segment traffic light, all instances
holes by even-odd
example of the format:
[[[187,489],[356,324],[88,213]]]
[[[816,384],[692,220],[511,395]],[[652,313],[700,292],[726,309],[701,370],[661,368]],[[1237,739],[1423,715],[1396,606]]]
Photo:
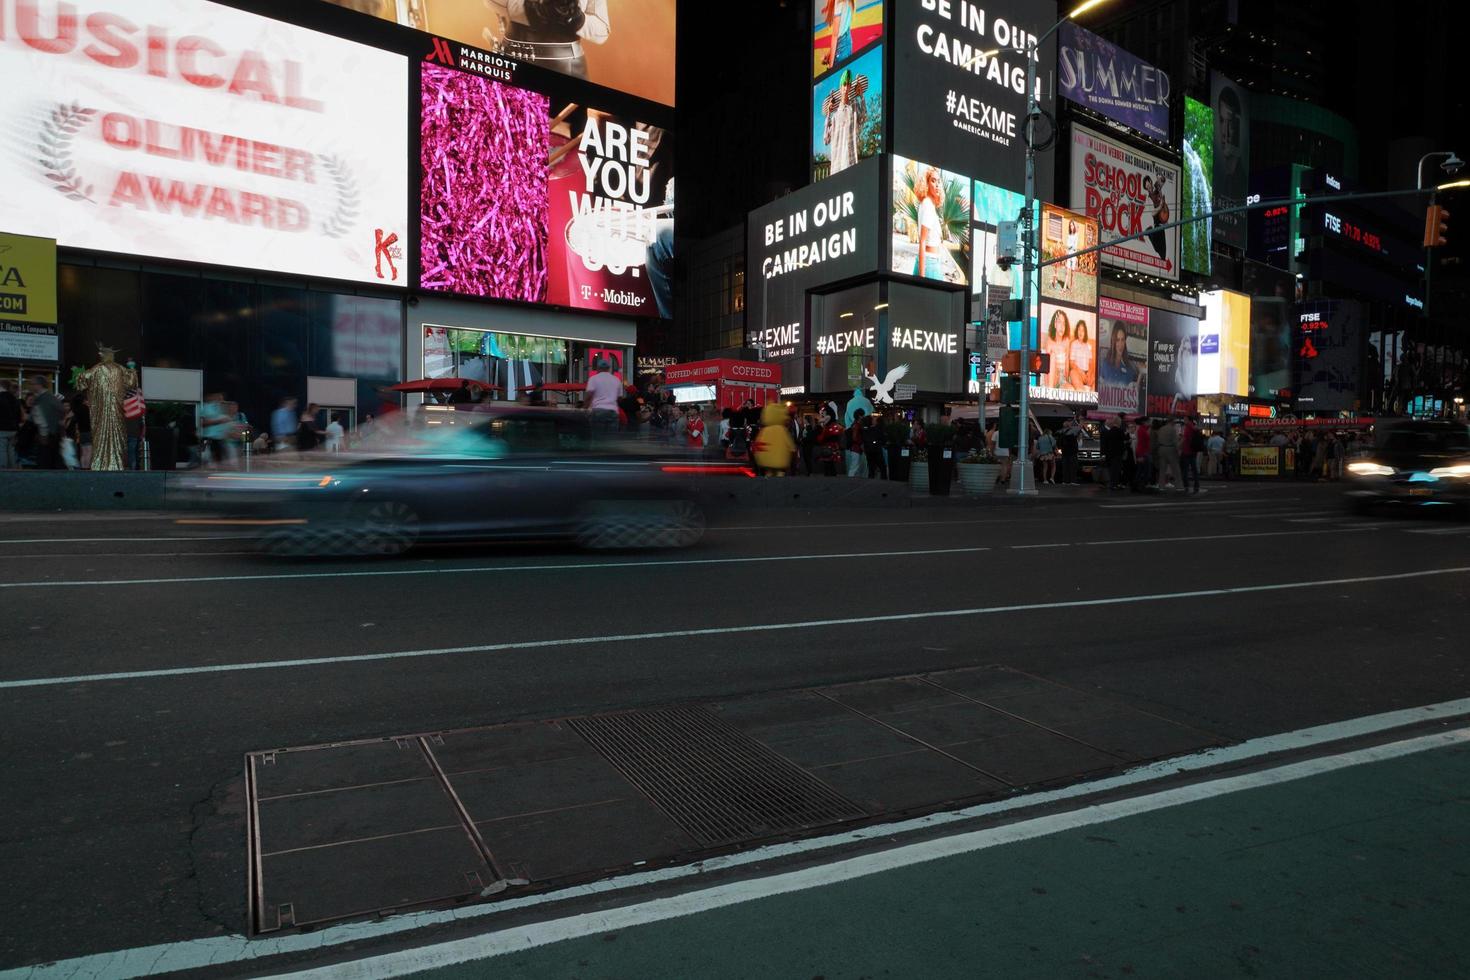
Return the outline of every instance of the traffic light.
[[[1426,211],[1425,227],[1423,244],[1426,248],[1443,246],[1447,244],[1448,225],[1449,211],[1442,206],[1430,205]]]

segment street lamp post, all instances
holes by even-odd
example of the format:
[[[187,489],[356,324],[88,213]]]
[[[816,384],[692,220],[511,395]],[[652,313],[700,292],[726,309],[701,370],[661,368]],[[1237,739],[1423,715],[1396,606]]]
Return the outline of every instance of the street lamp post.
[[[1422,190],[1424,186],[1423,166],[1427,161],[1441,157],[1447,158],[1441,167],[1453,177],[1465,164],[1454,151],[1435,151],[1421,156],[1416,168],[1416,189]],[[1424,280],[1425,290],[1423,314],[1426,320],[1430,317],[1433,256],[1433,247],[1426,244],[1425,251]],[[1429,202],[1432,207],[1438,200],[1432,195]]]
[[[1030,338],[1033,250],[1039,255],[1039,228],[1034,219],[1035,199],[1035,155],[1034,123],[1040,109],[1036,94],[1036,63],[1041,48],[1049,37],[1059,29],[1062,24],[1099,5],[1107,0],[1085,0],[1037,39],[1026,46],[1026,90],[1027,106],[1024,134],[1026,147],[1025,166],[1025,201],[1020,219],[1023,237],[1022,256],[1023,273],[1021,307],[1021,327],[1019,411],[1017,446],[1019,473],[1013,468],[1012,492],[1019,495],[1036,495],[1029,458],[1029,392],[1031,348]]]

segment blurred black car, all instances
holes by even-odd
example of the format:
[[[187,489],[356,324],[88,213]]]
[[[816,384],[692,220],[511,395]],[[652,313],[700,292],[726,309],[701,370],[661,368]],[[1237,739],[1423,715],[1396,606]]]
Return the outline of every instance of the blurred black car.
[[[384,438],[364,452],[301,456],[284,466],[259,465],[252,473],[216,472],[196,480],[191,487],[192,504],[225,514],[214,522],[259,530],[259,545],[269,553],[294,556],[392,555],[424,542],[528,538],[561,538],[591,549],[676,548],[689,546],[702,539],[708,507],[728,494],[729,481],[756,476],[749,467],[701,458],[654,442],[593,431],[584,412],[512,407],[490,411],[424,407],[408,429]]]
[[[1363,513],[1380,503],[1426,506],[1470,505],[1470,427],[1458,422],[1421,420],[1383,420],[1376,424],[1373,452],[1350,461],[1346,465],[1347,499],[1352,509]]]

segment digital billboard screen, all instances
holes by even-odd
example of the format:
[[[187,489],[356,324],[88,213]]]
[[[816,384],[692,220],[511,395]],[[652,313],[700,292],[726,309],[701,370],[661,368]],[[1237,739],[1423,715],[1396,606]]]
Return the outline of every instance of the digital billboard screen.
[[[1176,281],[1179,277],[1179,228],[1154,229],[1179,219],[1180,168],[1159,158],[1127,146],[1082,126],[1073,126],[1071,142],[1071,201],[1073,209],[1099,220],[1102,241],[1142,234],[1146,236],[1104,250],[1105,264]]]
[[[1198,393],[1243,396],[1250,394],[1251,298],[1243,293],[1222,289],[1202,292],[1200,298],[1205,314],[1199,325],[1199,356],[1197,374]]]
[[[892,160],[892,239],[890,253],[891,272],[964,286],[969,282],[972,210],[970,178],[896,155]]]
[[[1026,50],[1056,22],[1056,4],[1050,0],[998,0],[982,4],[965,0],[907,0],[892,4],[888,44],[893,47],[894,78],[890,82],[894,90],[893,152],[1003,187],[1020,188],[1024,180],[1023,126],[1026,109]],[[1042,109],[1051,112],[1056,41],[1048,37],[1036,61],[1036,89]],[[1052,155],[1048,150],[1037,155],[1038,187],[1049,187]]]
[[[813,5],[813,78],[817,78],[844,64],[849,58],[881,40],[883,33],[884,0],[809,0]]]
[[[880,45],[870,50],[813,86],[812,137],[813,179],[818,180],[843,171],[881,152],[883,148],[883,53]]]
[[[363,119],[402,119],[407,109],[408,65],[405,57],[204,0],[37,0],[17,6],[18,16],[0,30],[0,77],[6,78],[0,121],[17,151],[0,190],[0,221],[8,231],[54,238],[63,246],[406,287],[403,251],[408,219],[407,135],[402,125],[364,126]]]
[[[1021,262],[1013,262],[1003,269],[999,263],[997,230],[1000,222],[1018,221],[1024,206],[1024,197],[1020,193],[980,181],[973,183],[972,202],[974,225],[972,240],[972,291],[975,309],[984,312],[1006,301],[1021,298],[1023,279]],[[1036,341],[1037,312],[1039,300],[1035,282],[1033,278],[1029,306],[1033,346]],[[1007,337],[1010,349],[1020,348],[1020,324],[1009,324]],[[1039,205],[1033,205],[1033,216],[1039,216]]]
[[[1198,393],[1197,380],[1199,325],[1195,318],[1170,311],[1151,308],[1149,314],[1149,357],[1146,407],[1149,414],[1175,414],[1192,406],[1194,397]]]
[[[1169,115],[1170,80],[1165,72],[1101,37],[1077,26],[1070,20],[1061,24],[1058,64],[1058,89],[1061,96],[1150,137],[1167,142],[1170,136]]]
[[[1356,410],[1360,398],[1361,366],[1366,335],[1363,304],[1350,300],[1316,300],[1298,304],[1294,339],[1297,384],[1293,388],[1297,410],[1320,411]]]
[[[1182,226],[1180,230],[1181,244],[1181,265],[1186,270],[1209,276],[1211,270],[1211,251],[1214,198],[1214,120],[1209,106],[1187,96],[1184,103],[1183,178],[1180,194],[1183,212],[1179,219],[1206,217]]]
[[[1086,404],[1096,400],[1098,322],[1096,310],[1068,307],[1043,300],[1040,308],[1041,326],[1041,351],[1049,356],[1049,369],[1041,376],[1039,385],[1032,385],[1030,391],[1033,398]]]
[[[421,289],[648,317],[670,317],[673,249],[672,135],[662,128],[474,72],[425,61],[421,66]]]
[[[1250,141],[1250,107],[1249,92],[1219,72],[1211,72],[1211,106],[1214,118],[1214,196],[1217,210],[1243,206],[1249,193]],[[1214,238],[1243,251],[1248,245],[1248,218],[1246,213],[1215,214],[1212,229]]]
[[[1099,238],[1099,225],[1096,219],[1049,204],[1043,204],[1041,212],[1041,253],[1043,260],[1050,262],[1041,270],[1041,294],[1043,299],[1088,307],[1096,305],[1098,298],[1098,275],[1099,251],[1077,256],[1076,252],[1097,246]]]
[[[882,197],[880,161],[875,157],[817,184],[810,185],[750,213],[747,219],[745,301],[747,341],[766,348],[768,358],[781,361],[784,383],[798,386],[806,376],[806,337],[808,293],[832,284],[879,272],[885,249],[880,243],[883,226],[879,212]]]
[[[541,68],[670,106],[675,105],[676,0],[325,0],[335,4]]]
[[[938,290],[905,283],[891,283],[888,293],[886,360],[875,374],[889,396],[902,400],[911,387],[913,391],[954,393],[962,390],[966,365],[964,339],[966,297],[963,292]],[[875,403],[883,403],[883,398],[874,395]]]

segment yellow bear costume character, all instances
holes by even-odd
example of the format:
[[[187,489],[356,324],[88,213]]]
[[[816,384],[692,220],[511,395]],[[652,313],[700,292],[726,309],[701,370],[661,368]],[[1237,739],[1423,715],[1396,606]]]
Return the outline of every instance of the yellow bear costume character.
[[[788,424],[788,411],[781,402],[771,402],[762,407],[761,417],[762,427],[759,432],[754,447],[754,461],[763,475],[785,476],[789,470],[796,451],[796,446]]]

